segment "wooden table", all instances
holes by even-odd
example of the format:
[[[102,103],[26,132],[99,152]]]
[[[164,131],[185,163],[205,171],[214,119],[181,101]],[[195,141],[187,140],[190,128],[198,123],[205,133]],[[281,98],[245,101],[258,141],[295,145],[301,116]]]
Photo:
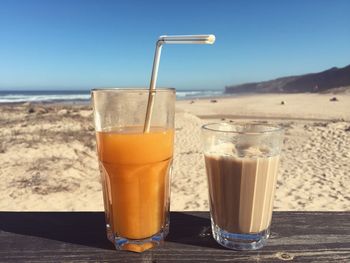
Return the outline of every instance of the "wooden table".
[[[265,247],[261,250],[244,252],[228,250],[218,245],[211,236],[209,212],[171,212],[171,219],[170,232],[164,246],[140,254],[122,251],[115,251],[113,245],[106,239],[104,224],[104,214],[100,212],[0,212],[0,262],[118,262],[211,262],[215,261],[236,262],[279,262],[283,261],[304,262],[350,262],[350,212],[275,212],[273,216],[272,229],[272,235]]]

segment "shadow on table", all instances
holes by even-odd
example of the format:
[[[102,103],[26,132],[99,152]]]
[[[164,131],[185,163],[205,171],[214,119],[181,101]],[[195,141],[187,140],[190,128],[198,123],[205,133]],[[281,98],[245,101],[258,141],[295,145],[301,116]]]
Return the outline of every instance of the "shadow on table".
[[[0,230],[22,235],[33,236],[69,243],[104,249],[114,250],[114,246],[106,238],[104,212],[0,212]],[[166,240],[166,246],[177,245],[170,243],[184,244],[196,246],[215,248],[221,248],[211,236],[210,220],[206,212],[171,212],[170,232]]]
[[[168,237],[165,239],[169,242],[184,244],[202,247],[206,247],[218,249],[224,249],[216,243],[212,236],[211,229],[210,225],[211,225],[210,219],[208,217],[208,212],[172,212],[170,219],[170,231]]]
[[[103,212],[0,212],[0,230],[23,235],[33,236],[75,244],[105,249],[114,249],[113,245],[107,240],[105,230],[105,221]]]

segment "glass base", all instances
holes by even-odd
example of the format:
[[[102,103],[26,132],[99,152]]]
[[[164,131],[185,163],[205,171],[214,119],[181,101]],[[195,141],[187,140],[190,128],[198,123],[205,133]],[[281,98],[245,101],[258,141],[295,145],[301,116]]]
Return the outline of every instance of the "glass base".
[[[224,230],[219,227],[212,222],[212,231],[214,239],[221,245],[227,248],[237,250],[255,250],[261,248],[265,245],[268,238],[270,234],[270,230],[269,228],[258,233],[250,234],[243,234],[231,233]]]
[[[111,229],[110,229],[109,225],[106,225],[107,229],[107,237],[114,245],[117,250],[124,250],[136,252],[142,252],[144,251],[160,245],[163,243],[165,238],[169,232],[169,224],[165,224],[167,225],[160,231],[154,235],[150,237],[143,239],[130,239],[118,236],[112,233]]]

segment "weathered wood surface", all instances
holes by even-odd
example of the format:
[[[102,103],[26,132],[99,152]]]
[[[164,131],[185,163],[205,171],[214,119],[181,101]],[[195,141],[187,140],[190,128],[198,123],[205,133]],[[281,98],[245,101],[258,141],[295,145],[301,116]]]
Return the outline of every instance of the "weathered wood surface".
[[[211,236],[209,214],[205,212],[172,212],[170,233],[164,246],[140,254],[122,251],[115,251],[111,243],[106,239],[104,225],[104,215],[100,212],[0,212],[0,262],[176,262],[211,262],[215,261],[236,262],[279,262],[283,261],[302,262],[350,262],[350,212],[274,212],[272,227],[272,235],[267,245],[263,249],[256,251],[243,252],[228,250],[218,246]]]

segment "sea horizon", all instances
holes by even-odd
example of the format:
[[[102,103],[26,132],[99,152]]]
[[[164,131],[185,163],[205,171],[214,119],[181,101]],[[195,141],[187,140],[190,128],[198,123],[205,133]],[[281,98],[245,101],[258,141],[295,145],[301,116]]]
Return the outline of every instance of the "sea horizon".
[[[47,103],[54,102],[58,103],[62,102],[75,103],[85,103],[90,101],[91,95],[91,89],[34,89],[6,89],[0,90],[0,104],[23,103],[29,102],[36,103]],[[212,89],[190,89],[186,90],[180,89],[182,90],[176,90],[176,99],[180,100],[202,98],[210,97],[223,96],[224,94],[224,90]]]

